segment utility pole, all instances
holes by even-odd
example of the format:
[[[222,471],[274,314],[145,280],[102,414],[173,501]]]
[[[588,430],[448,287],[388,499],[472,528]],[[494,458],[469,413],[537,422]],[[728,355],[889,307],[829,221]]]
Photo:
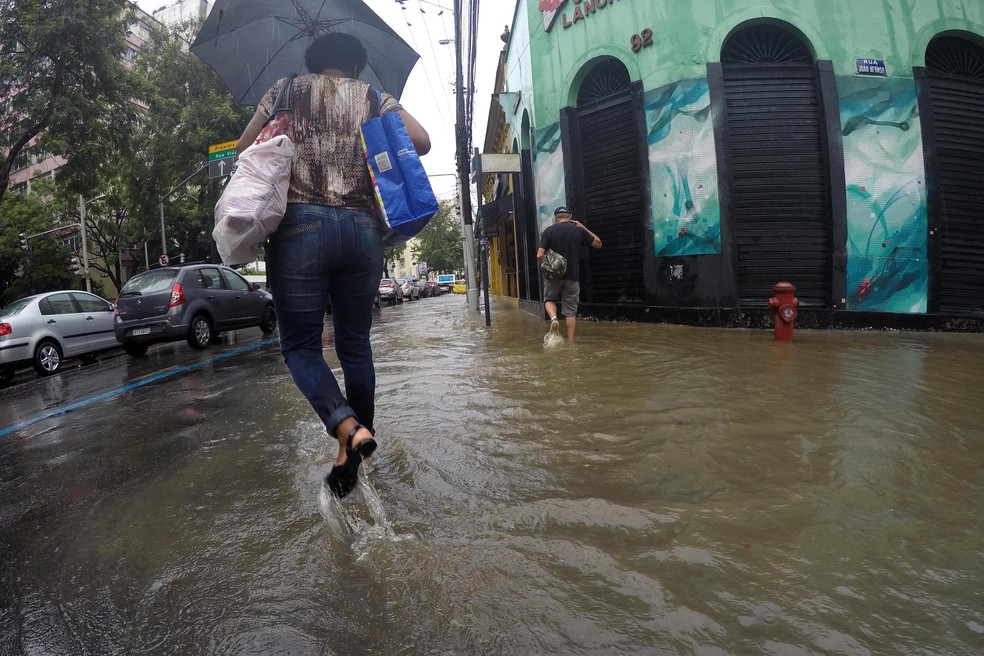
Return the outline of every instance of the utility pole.
[[[105,194],[101,194],[87,201],[84,200],[82,194],[79,195],[80,217],[80,227],[82,246],[82,257],[83,275],[86,287],[86,291],[91,293],[91,277],[89,269],[89,264],[87,244],[87,233],[85,208],[87,204],[105,197]]]
[[[469,174],[469,156],[463,72],[463,41],[462,36],[463,0],[454,0],[456,68],[455,74],[456,84],[456,159],[457,163],[459,207],[462,215],[462,226],[467,288],[466,301],[469,307],[478,308],[478,293],[476,280],[473,247],[472,215]]]

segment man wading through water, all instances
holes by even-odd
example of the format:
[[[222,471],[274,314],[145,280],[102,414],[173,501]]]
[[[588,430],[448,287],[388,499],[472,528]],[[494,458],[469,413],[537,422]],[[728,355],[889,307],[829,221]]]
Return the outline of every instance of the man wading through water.
[[[561,279],[544,281],[545,310],[551,321],[551,332],[558,332],[557,304],[560,303],[564,315],[568,342],[574,342],[576,316],[579,300],[579,252],[582,245],[598,249],[602,248],[602,242],[599,237],[573,218],[567,207],[557,207],[554,212],[556,223],[546,228],[541,237],[536,259],[542,264],[547,249],[553,250],[566,258],[567,262],[566,271]]]

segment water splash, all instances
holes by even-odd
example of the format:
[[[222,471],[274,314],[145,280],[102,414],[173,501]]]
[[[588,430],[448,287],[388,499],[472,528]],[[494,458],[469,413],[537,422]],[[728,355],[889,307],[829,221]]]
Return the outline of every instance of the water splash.
[[[387,516],[382,500],[367,476],[372,472],[371,460],[363,463],[356,488],[342,500],[338,498],[328,490],[327,486],[322,484],[319,495],[319,504],[321,512],[333,534],[351,545],[359,561],[363,560],[369,555],[373,546],[382,542],[389,543],[401,541],[411,537],[397,534]]]
[[[558,321],[552,321],[550,328],[543,339],[543,345],[545,349],[553,349],[561,347],[565,344],[565,340],[560,331],[560,325]]]

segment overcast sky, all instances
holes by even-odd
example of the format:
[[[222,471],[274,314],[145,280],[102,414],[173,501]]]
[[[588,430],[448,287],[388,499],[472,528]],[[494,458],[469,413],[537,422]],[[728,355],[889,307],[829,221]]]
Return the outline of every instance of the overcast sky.
[[[435,175],[456,173],[455,160],[454,126],[456,114],[453,82],[455,72],[454,45],[440,45],[439,40],[455,38],[452,12],[453,0],[406,0],[402,6],[394,0],[366,0],[367,4],[409,43],[422,56],[409,77],[401,101],[406,110],[419,120],[429,133],[432,141],[432,151],[421,160],[432,179],[432,185],[439,198],[453,198],[456,183],[453,177]],[[497,59],[504,43],[499,39],[504,26],[511,23],[515,3],[509,0],[482,3],[480,7],[473,135],[474,147],[482,148]],[[137,4],[148,13],[172,2],[166,0],[137,0]],[[229,140],[235,140],[240,135],[228,135]]]

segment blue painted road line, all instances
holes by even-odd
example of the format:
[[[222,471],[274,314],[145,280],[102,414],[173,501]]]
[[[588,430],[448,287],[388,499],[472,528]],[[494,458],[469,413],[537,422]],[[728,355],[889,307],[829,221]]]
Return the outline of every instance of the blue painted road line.
[[[128,391],[144,386],[175,375],[198,369],[220,360],[228,358],[278,342],[280,338],[273,338],[255,344],[217,355],[205,361],[171,370],[95,396],[78,402],[61,407],[0,430],[0,438],[11,433],[36,423],[113,397]]]

